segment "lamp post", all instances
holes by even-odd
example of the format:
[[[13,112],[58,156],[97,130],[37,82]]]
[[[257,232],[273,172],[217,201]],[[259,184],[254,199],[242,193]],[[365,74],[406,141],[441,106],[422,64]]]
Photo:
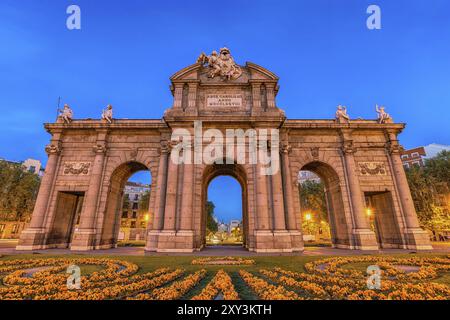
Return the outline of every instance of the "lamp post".
[[[366,209],[366,214],[368,218],[370,227],[372,231],[375,231],[374,218],[374,216],[372,208],[368,207]]]
[[[313,216],[311,212],[306,212],[304,215],[304,221],[305,225],[304,228],[307,232],[308,234],[312,235],[313,233],[312,227],[313,221]]]

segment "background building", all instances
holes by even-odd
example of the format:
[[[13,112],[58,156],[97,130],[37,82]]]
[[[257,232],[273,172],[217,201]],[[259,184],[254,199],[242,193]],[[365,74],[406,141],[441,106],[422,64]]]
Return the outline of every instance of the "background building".
[[[231,234],[233,230],[237,228],[241,228],[241,221],[239,220],[231,220],[228,226],[228,234]]]
[[[298,182],[301,183],[305,182],[306,181],[313,181],[318,183],[322,182],[321,181],[320,177],[311,171],[300,171],[298,175]]]
[[[30,158],[27,159],[23,161],[16,161],[4,159],[0,159],[0,161],[3,161],[12,164],[18,165],[22,165],[23,166],[25,171],[36,174],[40,177],[42,177],[44,173],[45,169],[43,168],[42,163],[38,160]]]
[[[221,222],[219,223],[218,224],[218,232],[228,232],[228,224],[226,224],[222,222]]]
[[[29,158],[23,161],[17,161],[0,158],[0,161],[3,161],[12,164],[18,165],[22,165],[23,166],[25,171],[39,175],[40,177],[44,174],[45,168],[43,168],[42,164],[39,160],[35,159]]]
[[[119,240],[145,240],[145,232],[149,218],[148,207],[143,209],[141,201],[145,196],[150,194],[150,185],[133,182],[127,182],[124,189],[124,196],[122,212],[121,227],[119,233]]]
[[[29,158],[22,162],[22,164],[28,172],[38,174],[40,177],[43,174],[42,165],[40,161],[35,159],[31,159]]]
[[[405,150],[401,152],[401,156],[402,162],[405,168],[409,168],[413,165],[424,166],[424,160],[436,156],[440,152],[446,150],[450,150],[450,145],[445,145],[433,143],[428,145]]]

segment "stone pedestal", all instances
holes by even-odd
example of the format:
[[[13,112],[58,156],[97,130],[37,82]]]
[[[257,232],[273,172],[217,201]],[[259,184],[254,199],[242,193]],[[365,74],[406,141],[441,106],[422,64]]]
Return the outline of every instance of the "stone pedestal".
[[[428,232],[427,232],[420,228],[415,228],[417,229],[409,229],[405,230],[404,234],[407,245],[406,246],[407,249],[416,250],[433,250],[433,248],[430,241]]]
[[[287,231],[289,232],[291,239],[291,244],[293,253],[294,252],[302,252],[304,251],[304,247],[303,236],[301,232],[297,230],[291,230]]]
[[[176,247],[176,231],[174,230],[163,230],[158,234],[157,245],[157,252],[174,252]]]
[[[20,238],[18,246],[16,246],[16,250],[35,250],[46,249],[46,248],[45,244],[44,246],[46,233],[44,229],[40,228],[30,228],[23,230],[20,236]]]
[[[274,230],[273,233],[273,246],[274,252],[292,252],[291,236],[289,232],[286,230]]]
[[[354,229],[352,233],[353,233],[354,247],[353,249],[366,250],[378,250],[379,248],[376,237],[375,233],[371,230],[369,229]]]
[[[256,230],[255,233],[255,247],[250,249],[253,251],[258,252],[270,252],[267,250],[273,249],[273,233],[269,230]]]
[[[147,234],[146,244],[145,249],[145,251],[151,251],[156,252],[157,250],[158,240],[158,236],[160,232],[161,231],[155,230],[150,230]]]
[[[273,253],[300,251],[304,248],[302,246],[299,242],[297,237],[298,248],[293,248],[292,243],[292,233],[285,230],[276,231],[260,230],[256,230],[255,233],[255,244],[256,244],[254,248],[248,248],[252,251],[259,252]],[[293,236],[298,236],[297,234]]]
[[[95,241],[96,231],[93,229],[80,229],[76,231],[75,230],[70,248],[71,250],[76,251],[83,251],[94,250],[95,248]]]
[[[195,251],[194,244],[194,232],[189,230],[181,230],[176,233],[175,244],[175,248],[177,251],[184,252],[191,252]]]
[[[161,231],[149,231],[147,239],[147,244],[145,248],[146,251],[167,252],[192,252],[196,250],[194,247],[194,232],[190,230],[177,231],[173,230],[165,230]]]

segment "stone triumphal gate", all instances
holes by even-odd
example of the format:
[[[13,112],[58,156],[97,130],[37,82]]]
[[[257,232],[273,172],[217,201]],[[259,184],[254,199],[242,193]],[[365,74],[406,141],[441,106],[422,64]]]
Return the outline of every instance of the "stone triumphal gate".
[[[22,233],[18,249],[67,248],[74,250],[103,249],[116,246],[120,224],[124,184],[132,174],[141,170],[150,170],[152,178],[146,246],[147,251],[178,252],[200,250],[205,244],[206,215],[205,206],[209,181],[220,175],[229,175],[237,179],[242,188],[244,244],[249,250],[260,252],[287,252],[303,250],[302,219],[297,179],[300,170],[314,171],[324,181],[333,245],[339,248],[361,249],[392,248],[431,249],[427,234],[420,228],[399,154],[400,147],[397,137],[405,125],[392,122],[385,112],[376,120],[350,120],[344,107],[339,107],[335,120],[289,120],[277,106],[278,79],[275,74],[258,65],[249,62],[244,66],[235,65],[228,49],[222,48],[220,53],[202,54],[196,63],[174,74],[171,79],[173,106],[165,112],[163,119],[151,120],[112,119],[112,108],[105,109],[102,120],[72,120],[72,113],[66,110],[56,123],[49,123],[44,126],[52,137],[47,147],[48,161],[29,227]],[[212,164],[174,163],[169,155],[173,151],[172,132],[176,129],[186,129],[194,135],[194,121],[202,121],[202,131],[213,128],[225,134],[226,129],[257,130],[280,129],[280,148],[275,156],[280,158],[280,169],[274,175],[260,175],[261,164],[239,163],[219,160]],[[370,206],[375,215],[376,231],[372,231],[365,209]]]

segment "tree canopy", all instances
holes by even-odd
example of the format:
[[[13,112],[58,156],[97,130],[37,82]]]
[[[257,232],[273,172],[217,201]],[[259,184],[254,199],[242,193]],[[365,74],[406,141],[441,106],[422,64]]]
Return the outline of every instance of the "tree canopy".
[[[36,174],[25,171],[20,164],[14,164],[4,161],[0,161],[0,220],[12,220],[10,221],[25,220],[31,216],[33,210],[40,183],[40,179]]]
[[[450,197],[449,193],[450,189],[450,151],[442,151],[435,158],[426,159],[423,167],[416,166],[406,169],[406,173],[411,193],[418,216],[420,222],[423,227],[434,232],[439,232],[450,229],[450,217],[448,203]]]
[[[300,194],[301,208],[303,214],[307,211],[311,212],[316,218],[319,221],[323,221],[328,222],[328,215],[326,202],[325,195],[324,186],[322,182],[317,182],[312,180],[308,180],[300,184],[299,190]]]
[[[215,206],[212,201],[207,201],[206,206],[207,220],[206,229],[207,227],[207,232],[217,232],[218,230],[218,225],[214,218],[214,212]]]
[[[142,194],[142,195],[139,201],[139,205],[138,205],[140,214],[141,213],[144,213],[149,211],[150,193],[149,189]]]

